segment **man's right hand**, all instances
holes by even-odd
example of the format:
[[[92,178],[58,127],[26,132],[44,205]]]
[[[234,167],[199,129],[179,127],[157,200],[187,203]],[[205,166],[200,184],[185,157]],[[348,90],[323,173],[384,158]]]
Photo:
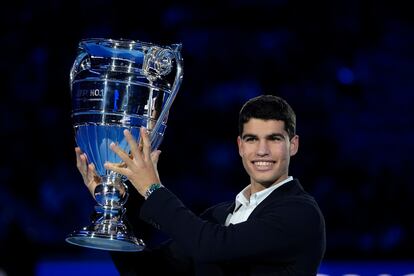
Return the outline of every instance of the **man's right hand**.
[[[94,198],[94,191],[96,187],[100,182],[100,178],[96,172],[95,167],[93,163],[88,164],[87,156],[83,153],[79,147],[75,147],[76,159],[76,164],[78,169],[82,176],[84,182],[88,189]]]

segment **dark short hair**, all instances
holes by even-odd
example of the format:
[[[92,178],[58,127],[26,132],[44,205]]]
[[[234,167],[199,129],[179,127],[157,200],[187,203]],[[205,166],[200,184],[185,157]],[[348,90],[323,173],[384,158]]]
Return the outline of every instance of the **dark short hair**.
[[[242,136],[244,124],[248,122],[252,118],[266,120],[278,120],[283,121],[285,125],[285,129],[288,134],[290,139],[293,138],[296,133],[296,116],[293,110],[289,104],[283,99],[279,97],[272,95],[260,95],[249,100],[243,105],[239,113],[239,135]]]

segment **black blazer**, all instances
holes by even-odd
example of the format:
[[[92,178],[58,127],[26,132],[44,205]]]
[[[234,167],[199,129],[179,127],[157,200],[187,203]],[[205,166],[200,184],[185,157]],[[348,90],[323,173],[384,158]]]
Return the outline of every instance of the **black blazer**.
[[[246,221],[235,225],[223,226],[228,215],[234,208],[234,201],[219,204],[208,209],[199,217],[186,208],[176,196],[165,188],[156,190],[141,207],[140,214],[141,218],[170,236],[171,240],[159,248],[136,253],[112,253],[113,260],[121,275],[260,275],[316,275],[325,251],[325,224],[323,216],[316,202],[302,187],[297,179],[286,183],[272,192],[268,197],[257,206]]]

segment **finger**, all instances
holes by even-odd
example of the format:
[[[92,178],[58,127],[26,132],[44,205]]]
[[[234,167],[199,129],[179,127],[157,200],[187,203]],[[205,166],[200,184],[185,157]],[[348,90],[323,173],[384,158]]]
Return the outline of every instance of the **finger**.
[[[79,170],[87,169],[86,168],[84,162],[84,160],[85,158],[82,159],[83,152],[81,151],[79,147],[77,147],[75,148],[76,160],[76,165]]]
[[[88,179],[92,179],[96,176],[97,176],[95,165],[92,163],[91,162],[88,166]]]
[[[159,150],[155,150],[155,151],[151,153],[151,159],[152,163],[156,166],[158,162],[160,154],[161,154],[161,151]]]
[[[115,163],[106,162],[105,161],[104,166],[107,170],[110,170],[119,174],[124,175],[128,177],[129,175],[130,170],[127,168],[122,167]]]
[[[151,160],[151,143],[150,141],[148,132],[146,128],[142,126],[140,130],[143,143],[143,151],[144,159],[147,160]]]
[[[84,182],[87,183],[88,168],[88,164],[86,155],[77,147],[76,149],[75,147],[76,157],[76,164],[79,171],[82,177]]]
[[[110,145],[111,150],[112,150],[124,161],[127,166],[131,165],[132,160],[127,153],[126,153],[118,146],[114,143],[112,142]]]
[[[156,175],[159,179],[159,174],[158,172],[157,165],[159,158],[160,153],[161,155],[161,151],[159,150],[157,150],[151,153],[151,160],[153,164],[156,174]]]
[[[138,146],[138,145],[135,139],[129,130],[125,129],[124,132],[124,136],[125,136],[128,143],[130,147],[130,151],[132,155],[132,157],[137,155],[139,153]]]
[[[87,176],[88,180],[86,184],[91,193],[93,194],[94,191],[99,182],[101,182],[100,177],[97,175],[95,167],[93,163],[92,163],[88,165],[88,174]]]
[[[143,150],[143,138],[141,132],[141,127],[140,130],[140,135],[138,147],[139,152],[142,152]]]

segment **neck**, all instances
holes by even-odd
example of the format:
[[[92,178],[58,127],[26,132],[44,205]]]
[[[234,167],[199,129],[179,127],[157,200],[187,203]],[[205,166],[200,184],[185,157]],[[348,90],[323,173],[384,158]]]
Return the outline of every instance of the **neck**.
[[[259,192],[263,190],[279,183],[282,181],[286,180],[288,177],[288,175],[287,175],[280,177],[280,178],[271,184],[270,185],[266,185],[266,183],[262,184],[258,182],[252,180],[250,186],[248,190],[250,192],[249,196],[257,192]]]

